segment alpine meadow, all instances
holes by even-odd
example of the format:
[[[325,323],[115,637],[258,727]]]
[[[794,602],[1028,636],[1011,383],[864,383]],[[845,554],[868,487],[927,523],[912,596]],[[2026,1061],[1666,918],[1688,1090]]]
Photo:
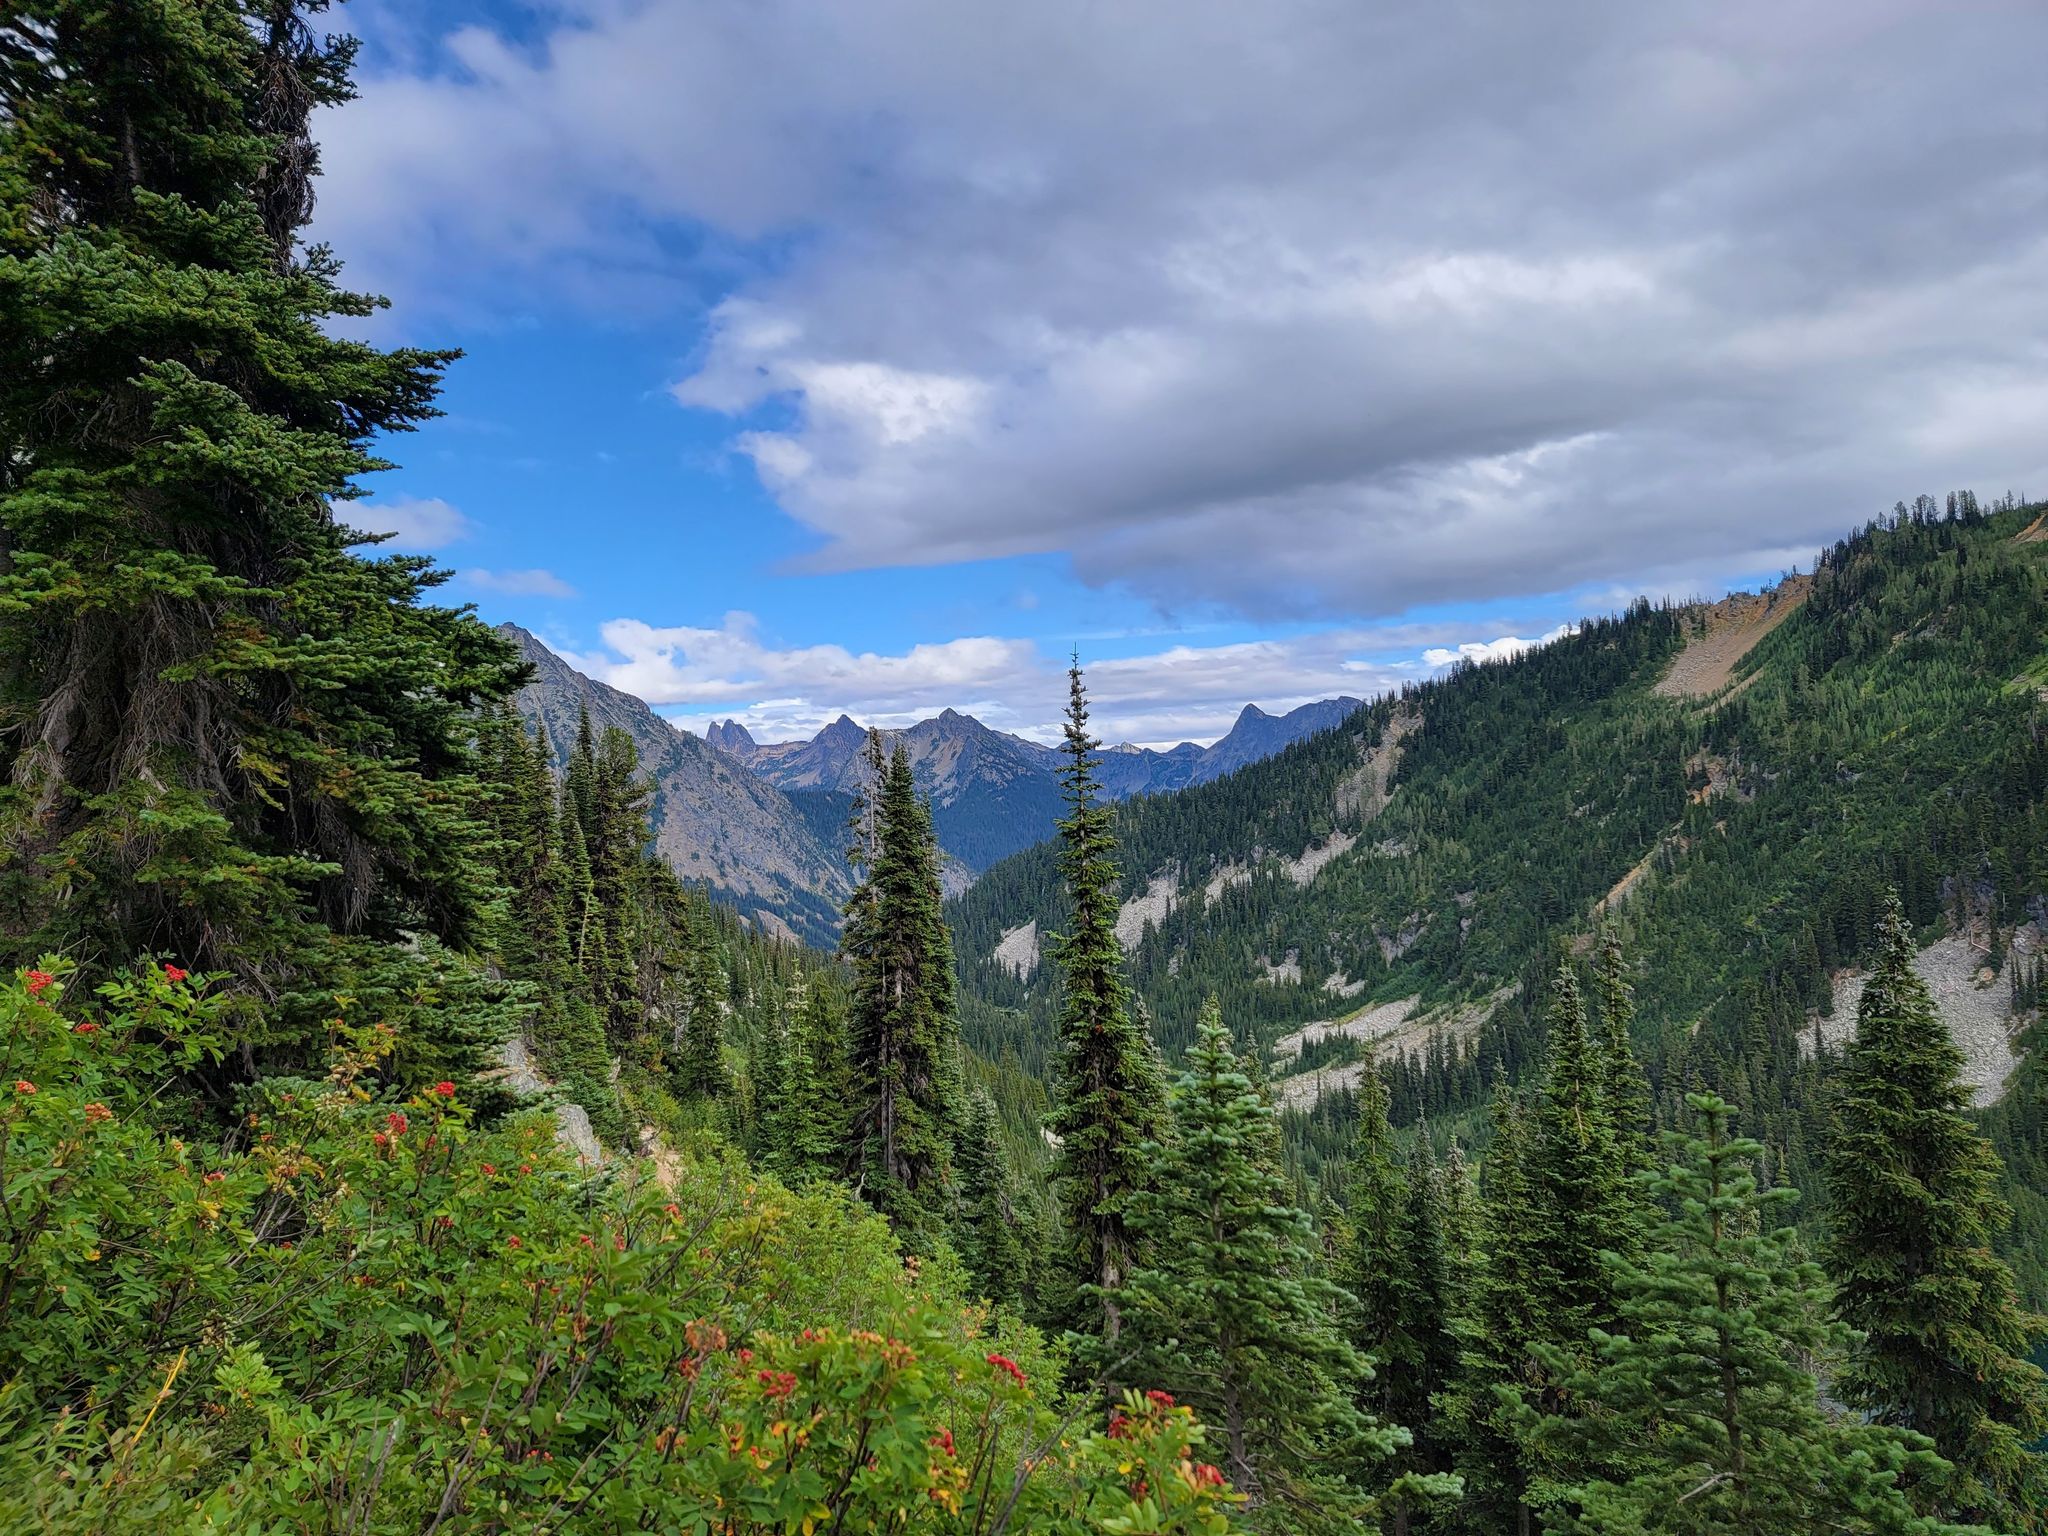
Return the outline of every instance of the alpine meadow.
[[[1510,6],[962,8],[785,0],[463,0],[22,0],[0,22],[0,1536],[2048,1536],[2048,504],[2006,484],[2040,472],[2048,203],[2032,9]]]

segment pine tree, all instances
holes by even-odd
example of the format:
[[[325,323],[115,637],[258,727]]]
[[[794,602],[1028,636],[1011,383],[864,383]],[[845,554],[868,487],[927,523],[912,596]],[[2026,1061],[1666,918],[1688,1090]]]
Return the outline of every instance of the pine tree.
[[[792,1185],[832,1176],[840,1169],[849,1078],[842,1017],[825,987],[798,981],[788,992],[782,1080],[769,1114],[770,1166]]]
[[[0,915],[0,948],[18,960],[61,949],[101,975],[147,950],[243,978],[253,1004],[235,1013],[240,1070],[303,1064],[320,1050],[338,992],[402,1031],[401,1071],[473,1069],[514,1024],[510,1009],[476,1011],[485,994],[429,935],[460,949],[481,938],[494,892],[468,712],[509,694],[523,676],[513,650],[465,611],[424,601],[444,576],[419,557],[368,557],[337,511],[383,463],[372,444],[426,419],[451,352],[377,348],[343,334],[380,302],[339,288],[335,259],[298,241],[312,208],[310,113],[348,98],[354,43],[309,35],[296,5],[52,1],[12,11],[0,69],[0,636],[0,836],[11,903]],[[486,1038],[456,1041],[456,1016],[471,1015]]]
[[[1349,1398],[1367,1367],[1333,1323],[1344,1294],[1319,1275],[1309,1217],[1290,1202],[1271,1153],[1273,1110],[1252,1087],[1212,1001],[1172,1096],[1174,1141],[1143,1147],[1156,1175],[1131,1205],[1135,1231],[1150,1241],[1151,1261],[1134,1271],[1123,1291],[1126,1330],[1119,1343],[1135,1352],[1129,1379],[1155,1382],[1191,1404],[1222,1441],[1226,1473],[1254,1505],[1253,1526],[1298,1524],[1355,1530],[1371,1511],[1361,1483],[1373,1464],[1399,1447],[1405,1436],[1358,1413]],[[1407,1500],[1451,1490],[1440,1480],[1403,1482],[1392,1496]]]
[[[1414,1253],[1411,1229],[1409,1192],[1388,1117],[1388,1089],[1376,1062],[1369,1057],[1359,1078],[1356,1131],[1350,1166],[1350,1195],[1347,1213],[1349,1249],[1341,1258],[1338,1273],[1353,1298],[1349,1309],[1352,1343],[1370,1360],[1373,1374],[1366,1401],[1374,1412],[1384,1414],[1393,1406],[1398,1385],[1411,1380],[1417,1349],[1408,1329],[1412,1314],[1410,1268]]]
[[[849,1031],[855,1091],[848,1160],[868,1201],[887,1216],[913,1249],[929,1248],[943,1230],[954,1138],[960,1121],[958,1045],[950,942],[941,917],[936,845],[927,808],[917,793],[906,751],[899,743],[873,796],[875,835],[873,861],[849,906],[841,948],[852,969],[854,992]]]
[[[1576,976],[1569,965],[1561,965],[1554,977],[1545,1076],[1536,1111],[1537,1140],[1530,1160],[1536,1224],[1527,1258],[1538,1293],[1545,1336],[1570,1348],[1584,1341],[1588,1328],[1611,1323],[1615,1311],[1610,1278],[1600,1255],[1637,1228],[1638,1206],[1606,1099],[1610,1064],[1590,1036]]]
[[[1389,1416],[1412,1429],[1416,1442],[1404,1462],[1423,1472],[1447,1471],[1449,1459],[1445,1438],[1434,1425],[1436,1395],[1450,1386],[1458,1361],[1456,1285],[1446,1243],[1447,1214],[1442,1170],[1436,1158],[1433,1138],[1426,1120],[1419,1124],[1411,1144],[1406,1180],[1407,1196],[1406,1226],[1410,1245],[1405,1321],[1412,1356],[1389,1407]]]
[[[1878,956],[1859,1005],[1856,1032],[1840,1070],[1834,1131],[1827,1151],[1829,1269],[1836,1282],[1840,1318],[1863,1336],[1839,1385],[1842,1396],[1883,1422],[1924,1433],[1956,1470],[1946,1512],[2023,1531],[2048,1530],[2048,1470],[2025,1446],[2048,1429],[2048,1384],[2026,1357],[2043,1324],[2019,1308],[2012,1271],[1991,1250],[2010,1215],[1998,1193],[1999,1159],[1966,1116],[1967,1092],[1958,1080],[1963,1061],[1915,970],[1912,932],[1897,896],[1889,896],[1880,919]]]
[[[1070,931],[1056,940],[1053,952],[1063,978],[1053,1112],[1048,1125],[1059,1141],[1051,1177],[1071,1247],[1066,1267],[1075,1300],[1068,1319],[1077,1330],[1113,1343],[1121,1326],[1120,1291],[1138,1254],[1127,1215],[1131,1199],[1152,1177],[1139,1148],[1165,1133],[1164,1098],[1156,1054],[1132,1015],[1116,931],[1118,881],[1111,809],[1101,801],[1095,772],[1098,744],[1089,731],[1086,694],[1078,661],[1071,668],[1062,776],[1068,813],[1060,823],[1060,865],[1070,909]]]
[[[1556,1460],[1625,1467],[1620,1477],[1590,1480],[1566,1492],[1567,1529],[1593,1536],[1887,1536],[1957,1530],[1916,1516],[1901,1482],[1939,1470],[1925,1439],[1827,1414],[1803,1360],[1836,1353],[1845,1332],[1827,1320],[1828,1290],[1820,1268],[1797,1258],[1793,1232],[1774,1224],[1779,1211],[1798,1197],[1789,1187],[1760,1191],[1753,1172],[1762,1144],[1728,1134],[1732,1108],[1715,1095],[1687,1096],[1698,1130],[1669,1138],[1675,1162],[1653,1185],[1671,1210],[1644,1259],[1609,1256],[1622,1317],[1619,1332],[1595,1332],[1600,1359],[1570,1381],[1570,1394],[1592,1410],[1548,1419],[1535,1434],[1558,1442]]]
[[[1000,1139],[1000,1124],[992,1097],[984,1090],[976,1090],[970,1098],[969,1113],[960,1148],[960,1211],[956,1226],[956,1245],[980,1296],[999,1303],[1014,1303],[1019,1297],[1026,1258],[1014,1197],[1012,1173]]]
[[[726,1001],[729,991],[706,899],[691,899],[685,920],[686,947],[683,961],[686,984],[687,1014],[682,1025],[675,1074],[684,1092],[710,1098],[724,1097],[732,1087],[724,1056]]]
[[[1610,927],[1601,936],[1594,980],[1600,1019],[1600,1049],[1605,1102],[1623,1169],[1631,1177],[1649,1170],[1654,1160],[1651,1151],[1651,1096],[1648,1083],[1632,1044],[1631,1033],[1635,1010],[1632,990],[1627,979],[1627,966],[1618,931]]]

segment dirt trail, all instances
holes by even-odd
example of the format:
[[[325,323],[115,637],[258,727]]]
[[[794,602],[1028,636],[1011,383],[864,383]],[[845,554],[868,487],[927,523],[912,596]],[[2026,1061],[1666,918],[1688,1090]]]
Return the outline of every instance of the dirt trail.
[[[1692,635],[1653,691],[1665,697],[1706,697],[1725,689],[1737,664],[1767,635],[1795,611],[1811,590],[1811,576],[1793,575],[1766,594],[1739,593],[1686,613],[1685,619],[1693,628]]]

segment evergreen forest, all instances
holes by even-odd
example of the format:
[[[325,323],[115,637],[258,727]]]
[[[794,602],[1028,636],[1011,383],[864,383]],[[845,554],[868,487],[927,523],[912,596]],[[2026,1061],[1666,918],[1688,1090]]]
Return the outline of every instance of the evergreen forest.
[[[443,592],[448,573],[349,522],[460,358],[361,338],[379,306],[308,233],[319,178],[316,114],[350,98],[357,53],[324,0],[31,0],[0,17],[0,1533],[440,1533],[1421,1536],[2048,1536],[2048,1137],[2040,1011],[2048,890],[2048,552],[2041,505],[1965,494],[1901,503],[1777,589],[1775,623],[1711,690],[1664,688],[1705,610],[1640,603],[1508,662],[1461,666],[1212,783],[1119,803],[1108,795],[1081,662],[1066,677],[1058,832],[945,901],[935,815],[903,749],[869,735],[859,791],[805,807],[847,852],[852,886],[831,951],[776,937],[654,856],[650,787],[629,734],[582,717],[564,741],[515,706],[532,670],[509,640]],[[2012,1062],[1988,1082],[1928,954],[1965,953]],[[1396,1037],[1338,1027],[1392,1004],[1421,1026]],[[1033,923],[1033,966],[996,956]]]

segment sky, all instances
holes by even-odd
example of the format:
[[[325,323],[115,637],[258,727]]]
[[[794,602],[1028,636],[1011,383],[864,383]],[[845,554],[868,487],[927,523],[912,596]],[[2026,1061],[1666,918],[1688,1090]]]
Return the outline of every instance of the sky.
[[[324,161],[315,226],[356,286],[390,296],[369,333],[388,344],[458,347],[437,420],[386,446],[396,461],[344,515],[453,570],[448,590],[693,728],[736,717],[764,741],[809,735],[839,714],[899,726],[951,706],[1040,739],[1056,726],[1069,654],[1081,654],[1105,740],[1212,740],[1249,700],[1270,709],[1427,678],[1462,655],[1504,655],[1637,595],[1688,600],[1767,583],[1901,498],[2048,487],[2048,9],[2035,0],[1582,3],[1578,0],[1045,0],[1019,7],[932,0],[352,0],[338,20],[363,40],[358,99],[317,120]]]

